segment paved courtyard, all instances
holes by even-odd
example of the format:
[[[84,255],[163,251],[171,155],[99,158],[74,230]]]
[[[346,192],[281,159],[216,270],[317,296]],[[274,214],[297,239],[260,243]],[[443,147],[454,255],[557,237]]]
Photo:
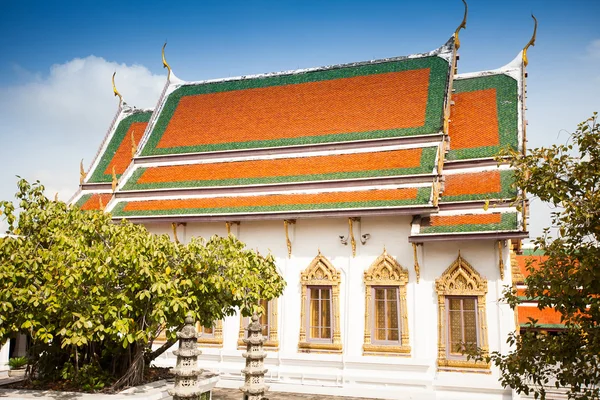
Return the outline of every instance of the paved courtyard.
[[[308,399],[315,400],[365,400],[365,398],[336,396],[330,396],[310,394],[302,394],[278,392],[269,392],[266,393],[266,397],[270,400],[304,400]],[[231,389],[215,388],[213,391],[213,400],[242,400],[242,393],[237,389]]]

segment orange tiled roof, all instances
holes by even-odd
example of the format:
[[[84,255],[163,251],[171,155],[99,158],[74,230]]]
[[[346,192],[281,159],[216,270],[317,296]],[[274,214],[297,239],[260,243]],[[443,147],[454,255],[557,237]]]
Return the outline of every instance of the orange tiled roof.
[[[482,194],[499,192],[501,190],[500,171],[497,170],[493,171],[487,171],[474,173],[456,174],[450,174],[445,176],[445,185],[444,196],[456,196],[468,194]]]
[[[486,146],[493,146],[499,144],[498,126],[498,114],[496,104],[496,89],[487,89],[487,90],[459,93],[453,94],[452,99],[454,102],[449,130],[452,149],[457,149],[474,148]]]
[[[190,187],[244,185],[345,179],[416,174],[432,174],[437,148],[429,147],[387,151],[288,158],[239,161],[181,165],[172,165],[144,168],[140,167],[130,178],[123,188],[124,190]]]
[[[449,78],[448,59],[436,56],[386,60],[322,68],[312,70],[209,82],[182,84],[164,99],[160,115],[141,152],[142,156],[287,146],[318,143],[331,143],[439,133],[442,127],[443,109]]]
[[[127,168],[131,162],[132,158],[132,134],[137,145],[142,137],[152,113],[153,112],[147,110],[127,109],[121,110],[117,117],[118,124],[112,127],[106,137],[107,143],[101,147],[101,150],[93,164],[94,166],[88,173],[85,183],[108,183],[112,181],[112,170],[114,165],[115,173],[118,178]]]
[[[259,139],[264,140],[401,128],[420,126],[424,124],[428,95],[429,68],[416,70],[282,86],[183,97],[157,147],[164,148],[249,141]]]
[[[550,308],[545,308],[541,310],[539,308],[531,306],[519,306],[518,311],[518,318],[519,324],[528,324],[530,317],[537,320],[539,325],[557,325],[562,324],[561,319],[561,314],[555,310]]]
[[[121,217],[145,215],[196,214],[254,213],[261,212],[305,211],[329,209],[394,207],[403,206],[419,205],[423,206],[428,204],[431,192],[430,186],[420,188],[410,188],[308,193],[295,193],[260,195],[241,195],[233,197],[223,197],[153,200],[121,202],[112,211],[114,215]]]
[[[82,210],[100,210],[100,206],[102,205],[105,207],[112,198],[112,193],[105,193],[99,194],[95,194],[85,195],[77,202]]]
[[[131,124],[118,148],[117,149],[111,161],[104,172],[105,175],[112,174],[112,169],[114,165],[116,175],[121,175],[129,165],[132,159],[132,134],[136,145],[139,144],[148,123],[146,122],[137,122]]]

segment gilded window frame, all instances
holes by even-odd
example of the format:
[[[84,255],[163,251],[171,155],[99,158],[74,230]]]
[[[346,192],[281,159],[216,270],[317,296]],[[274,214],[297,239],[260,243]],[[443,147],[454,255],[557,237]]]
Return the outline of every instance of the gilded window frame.
[[[269,324],[269,329],[267,341],[262,345],[268,350],[272,350],[276,351],[279,347],[278,332],[278,299],[274,298],[268,302],[269,311],[268,320]],[[243,341],[246,332],[244,322],[244,317],[240,314],[240,327],[238,337],[238,349],[246,349],[246,345]]]
[[[196,341],[203,347],[222,347],[223,343],[223,320],[216,320],[213,325],[213,334],[207,335],[202,334]],[[196,328],[198,332],[202,332],[202,326],[199,321],[196,324]]]
[[[490,363],[468,359],[466,355],[462,358],[449,357],[447,352],[448,340],[448,316],[446,299],[453,296],[470,297],[477,297],[477,326],[479,342],[479,347],[484,357],[489,354],[487,327],[486,307],[487,282],[459,253],[457,258],[435,282],[435,287],[438,298],[438,354],[437,361],[438,369],[444,370],[469,369],[490,370]]]
[[[364,273],[365,295],[365,327],[364,334],[363,355],[409,355],[411,351],[409,340],[409,336],[408,317],[406,299],[407,295],[407,285],[409,278],[408,270],[404,268],[392,257],[384,250],[383,254],[378,257]],[[372,296],[373,289],[377,287],[393,287],[398,289],[399,322],[400,336],[399,344],[372,343],[372,335],[375,327],[374,314],[374,300]]]
[[[300,282],[301,286],[301,303],[300,328],[298,348],[299,352],[306,352],[341,353],[342,349],[340,326],[340,304],[339,297],[341,278],[341,272],[336,269],[327,258],[322,255],[320,251],[305,270],[301,272]],[[308,287],[314,287],[316,286],[324,286],[331,287],[332,299],[332,310],[333,314],[332,325],[332,343],[314,342],[307,339],[307,325],[308,327],[307,299]]]

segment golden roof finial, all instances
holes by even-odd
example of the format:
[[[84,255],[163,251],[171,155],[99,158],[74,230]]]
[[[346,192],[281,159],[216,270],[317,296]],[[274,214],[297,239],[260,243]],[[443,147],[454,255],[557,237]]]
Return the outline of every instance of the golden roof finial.
[[[54,197],[54,201],[57,202],[59,201],[58,196],[58,192],[56,192]]]
[[[137,152],[137,146],[135,142],[134,131],[132,131],[131,136],[131,140],[132,146],[131,150],[132,154],[132,158],[134,157],[136,152]]]
[[[523,60],[524,66],[527,66],[528,64],[527,51],[530,46],[534,46],[535,44],[537,29],[538,23],[536,18],[532,13],[531,16],[534,20],[535,22],[534,27],[534,31],[532,37],[525,47],[523,49]]]
[[[104,211],[105,206],[104,205],[103,201],[102,196],[101,194],[98,195],[99,203],[99,209],[100,211]]]
[[[171,72],[171,68],[169,64],[167,62],[165,56],[165,48],[167,44],[167,42],[165,42],[162,48],[162,55],[163,67],[168,69],[168,80],[170,80]]]
[[[84,184],[83,183],[85,179],[87,174],[86,173],[84,169],[83,163],[83,159],[81,159],[80,164],[80,184]]]
[[[112,83],[114,95],[119,97],[120,101],[119,105],[123,104],[123,100],[122,96],[117,89],[115,83],[115,79],[116,71],[115,71],[112,76]]]
[[[468,12],[468,6],[466,0],[462,0],[464,4],[465,8],[463,20],[462,21],[455,31],[454,35],[455,41],[455,48],[457,49],[460,47],[459,32],[462,29],[466,29],[466,25]]]
[[[115,192],[117,185],[117,178],[115,168],[115,167],[113,164],[112,171],[112,192]]]

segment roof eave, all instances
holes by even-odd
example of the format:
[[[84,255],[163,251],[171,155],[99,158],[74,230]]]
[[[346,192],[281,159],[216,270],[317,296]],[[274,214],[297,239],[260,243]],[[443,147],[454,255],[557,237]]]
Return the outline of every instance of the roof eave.
[[[437,242],[444,241],[471,240],[494,240],[517,239],[524,239],[529,237],[529,233],[521,231],[504,231],[500,232],[482,232],[458,233],[421,234],[409,236],[408,241],[411,243]]]

